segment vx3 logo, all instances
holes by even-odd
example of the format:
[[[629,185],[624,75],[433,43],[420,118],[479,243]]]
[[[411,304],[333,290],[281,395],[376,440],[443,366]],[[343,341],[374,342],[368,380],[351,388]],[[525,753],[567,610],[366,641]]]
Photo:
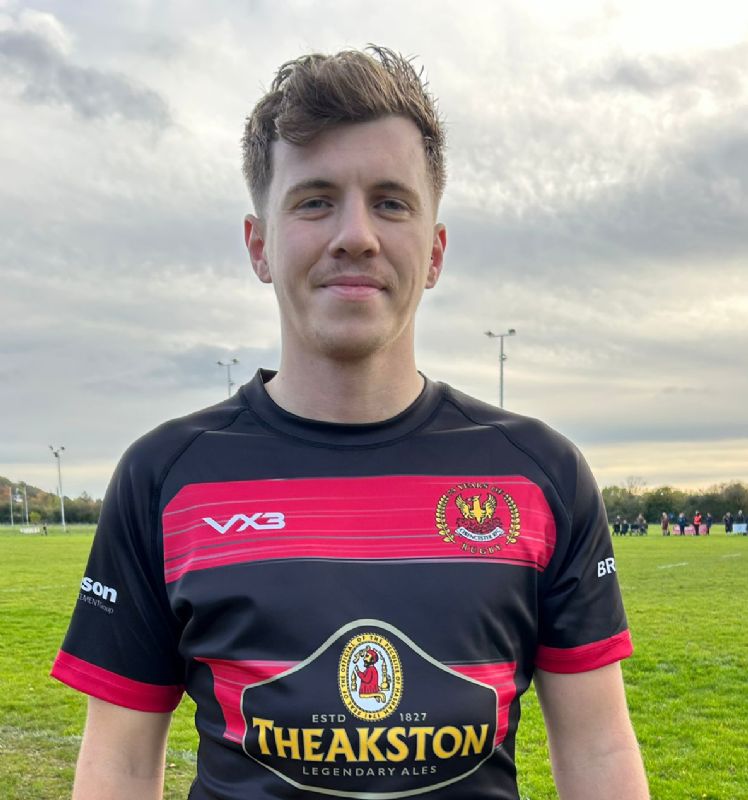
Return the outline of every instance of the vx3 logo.
[[[242,514],[235,514],[226,522],[222,524],[210,517],[203,518],[204,521],[220,534],[224,534],[230,531],[241,532],[249,528],[256,530],[279,530],[285,528],[285,517],[283,513],[277,512],[259,512],[249,516]]]

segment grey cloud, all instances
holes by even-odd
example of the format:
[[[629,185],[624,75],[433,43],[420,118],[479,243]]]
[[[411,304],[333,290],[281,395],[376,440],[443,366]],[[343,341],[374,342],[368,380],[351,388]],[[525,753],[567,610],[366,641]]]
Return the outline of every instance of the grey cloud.
[[[146,122],[158,128],[163,128],[171,124],[171,116],[168,105],[158,93],[149,88],[137,85],[122,74],[76,65],[42,36],[31,31],[0,31],[0,62],[7,73],[15,75],[24,85],[22,96],[28,103],[43,104],[61,104],[69,107],[85,119],[106,118],[117,115],[132,121]]]
[[[748,129],[743,109],[693,133],[690,140],[664,148],[659,158],[638,181],[623,181],[600,187],[591,195],[550,207],[539,202],[528,206],[519,214],[507,207],[494,214],[484,211],[456,214],[452,234],[452,252],[459,252],[475,263],[483,262],[495,277],[518,270],[540,273],[551,267],[560,280],[588,280],[590,270],[597,276],[623,267],[645,271],[654,260],[661,265],[684,259],[691,263],[707,260],[712,263],[743,256],[748,250]],[[558,164],[558,180],[563,180],[563,165]],[[576,154],[568,153],[570,162]]]
[[[228,356],[226,349],[204,344],[177,350],[161,350],[142,360],[137,372],[137,384],[145,395],[177,390],[181,391],[214,387],[217,401],[225,396],[226,370],[218,366],[217,361],[236,357],[240,363],[231,372],[232,382],[237,386],[248,382],[258,367],[276,364],[279,355],[277,349],[242,347],[231,348]],[[110,368],[109,372],[88,376],[80,382],[80,388],[86,393],[90,391],[102,396],[115,396],[132,390],[133,376],[120,374]]]
[[[675,56],[643,55],[638,57],[620,56],[610,59],[595,69],[577,73],[568,80],[567,85],[574,94],[589,88],[595,91],[629,91],[654,98],[665,93],[691,88],[706,90],[715,94],[739,94],[742,90],[743,77],[748,57],[748,44],[743,43],[730,47]]]
[[[617,422],[615,419],[595,420],[574,420],[569,423],[569,429],[573,438],[596,444],[624,444],[637,441],[668,442],[705,442],[715,440],[733,441],[748,436],[748,424],[733,421],[723,422],[716,421],[706,426],[698,426],[690,425],[688,420],[669,419],[663,416],[644,416],[639,420]]]
[[[660,390],[660,394],[667,395],[699,394],[702,390],[694,386],[682,385],[684,386],[665,386]]]
[[[622,59],[610,65],[606,73],[595,82],[599,88],[620,88],[633,90],[645,94],[658,93],[679,86],[691,84],[698,79],[699,73],[695,66],[684,62],[651,57],[644,60]]]
[[[668,259],[683,257],[690,259],[708,258],[712,261],[744,253],[748,247],[748,127],[737,116],[732,119],[722,118],[718,127],[700,133],[684,146],[674,149],[666,157],[661,170],[639,184],[612,189],[606,197],[600,197],[581,210],[597,231],[597,239],[608,243],[620,253],[628,253],[628,257],[645,255]]]
[[[102,195],[97,207],[86,197],[89,215],[79,214],[75,208],[70,209],[64,225],[53,225],[54,209],[36,209],[37,217],[47,223],[53,218],[45,233],[44,226],[13,226],[13,217],[21,217],[21,210],[0,202],[5,222],[0,228],[7,233],[0,241],[0,259],[3,263],[20,265],[33,264],[47,275],[66,275],[81,281],[90,281],[105,273],[110,276],[125,275],[142,278],[163,275],[171,270],[186,272],[212,272],[222,274],[245,275],[248,268],[242,239],[241,220],[245,209],[232,199],[180,207],[182,200],[179,196],[140,200],[136,197],[113,197]],[[55,228],[54,247],[50,246],[48,230]]]

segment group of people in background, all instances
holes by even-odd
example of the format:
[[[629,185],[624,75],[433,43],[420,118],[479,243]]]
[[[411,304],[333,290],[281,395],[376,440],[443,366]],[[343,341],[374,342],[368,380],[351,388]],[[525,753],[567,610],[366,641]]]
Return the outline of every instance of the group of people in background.
[[[709,535],[713,524],[713,515],[709,512],[703,514],[697,510],[690,521],[684,512],[680,512],[677,516],[673,513],[662,512],[660,523],[660,528],[663,536],[670,536],[672,530],[675,535]],[[613,535],[647,535],[649,524],[642,514],[639,514],[633,523],[617,514],[612,524]],[[731,534],[735,525],[743,526],[747,520],[742,509],[735,515],[728,511],[723,517],[726,534]],[[744,529],[739,531],[744,535],[748,535],[748,531]]]
[[[728,534],[733,533],[733,528],[734,524],[743,526],[746,522],[746,518],[742,509],[733,517],[732,513],[728,511],[723,518],[726,533]],[[743,535],[748,535],[748,530],[744,529],[741,531]]]
[[[681,512],[673,522],[673,529],[677,531],[677,535],[685,536],[687,532],[697,536],[700,535],[709,535],[713,524],[713,517],[711,513],[703,515],[697,509],[690,523],[684,512]],[[670,535],[670,524],[674,515],[670,515],[663,511],[661,518],[661,526],[662,536]],[[690,524],[692,530],[688,530]]]
[[[629,522],[626,518],[622,519],[620,515],[616,516],[612,526],[613,531],[613,535],[647,535],[649,524],[642,514],[639,514],[634,522]]]

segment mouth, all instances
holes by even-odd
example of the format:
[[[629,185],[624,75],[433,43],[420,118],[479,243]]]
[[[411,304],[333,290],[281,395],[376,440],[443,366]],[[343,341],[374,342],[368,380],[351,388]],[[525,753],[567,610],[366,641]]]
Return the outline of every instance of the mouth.
[[[363,299],[374,296],[386,290],[385,283],[369,275],[335,275],[321,282],[320,287],[340,297],[350,299]]]
[[[384,289],[384,283],[370,275],[360,274],[351,274],[349,275],[343,274],[329,277],[321,282],[323,288],[334,286],[348,286],[357,287],[359,286],[380,289]]]

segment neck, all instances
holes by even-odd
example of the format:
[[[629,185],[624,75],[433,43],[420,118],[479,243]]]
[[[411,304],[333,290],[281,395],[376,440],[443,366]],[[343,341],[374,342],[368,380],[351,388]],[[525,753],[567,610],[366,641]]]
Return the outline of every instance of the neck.
[[[265,385],[270,397],[282,408],[298,416],[323,421],[347,423],[362,423],[377,422],[394,417],[413,403],[423,389],[424,379],[417,371],[414,356],[408,364],[398,363],[396,369],[385,359],[368,359],[343,363],[326,360],[311,361],[307,358],[297,364],[284,354],[278,373]]]

